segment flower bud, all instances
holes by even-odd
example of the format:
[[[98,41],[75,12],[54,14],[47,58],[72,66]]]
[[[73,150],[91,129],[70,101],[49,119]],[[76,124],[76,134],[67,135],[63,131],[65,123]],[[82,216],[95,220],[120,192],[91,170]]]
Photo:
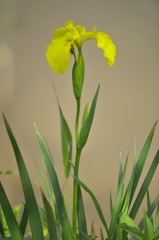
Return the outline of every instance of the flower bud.
[[[72,75],[72,81],[74,94],[76,99],[80,98],[81,96],[83,84],[84,78],[84,61],[81,51],[78,56],[78,58],[75,62],[73,66]]]

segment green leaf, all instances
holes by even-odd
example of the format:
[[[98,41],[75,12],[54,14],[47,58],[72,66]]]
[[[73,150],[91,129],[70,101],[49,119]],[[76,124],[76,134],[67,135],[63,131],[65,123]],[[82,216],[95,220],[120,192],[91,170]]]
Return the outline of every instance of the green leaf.
[[[94,239],[92,240],[96,239],[97,236],[95,234],[94,224],[94,220],[93,219],[91,226],[91,233],[90,235],[91,239]]]
[[[137,187],[137,185],[139,181],[144,165],[148,154],[149,150],[153,137],[157,123],[158,122],[156,122],[151,130],[145,143],[143,147],[137,162],[136,165],[134,180],[132,191],[132,196],[134,196],[135,191]],[[132,216],[135,214],[130,215]]]
[[[145,195],[147,191],[151,181],[157,168],[159,161],[159,150],[158,150],[155,157],[152,162],[150,167],[145,178],[141,187],[137,196],[133,205],[130,213],[130,217],[134,219],[142,202]],[[135,178],[134,176],[134,180],[135,182]]]
[[[85,107],[82,119],[82,126],[83,124],[87,118],[89,114],[90,109],[89,108],[89,103],[90,105],[89,101],[88,101]]]
[[[101,240],[104,240],[105,239],[103,233],[102,229],[100,227],[100,236]]]
[[[152,240],[152,239],[154,236],[153,226],[149,218],[145,212],[144,213],[144,224],[145,236],[146,240]]]
[[[49,235],[49,239],[52,240],[50,239],[58,240],[56,232],[55,221],[54,217],[53,210],[50,204],[46,198],[42,190],[41,190],[43,202],[44,203],[45,211],[47,219],[48,227]]]
[[[22,215],[22,217],[20,223],[20,227],[23,237],[26,231],[28,219],[28,215],[26,206],[25,204],[24,209]]]
[[[4,171],[0,171],[0,175],[4,174],[8,175],[17,174],[19,172],[16,170],[2,170]]]
[[[112,219],[113,209],[113,204],[111,191],[110,189],[110,214]]]
[[[141,230],[139,228],[133,219],[131,218],[126,214],[122,214],[120,217],[120,225],[124,223],[128,225],[129,227],[138,228],[136,229]]]
[[[88,237],[84,232],[80,231],[81,233],[84,237],[84,239],[91,240],[92,240],[90,237],[89,239],[89,235]],[[95,239],[93,239],[93,240],[94,240]]]
[[[132,190],[132,189],[134,181],[135,171],[136,163],[134,162],[133,168],[130,178],[126,191],[124,197],[122,205],[122,212],[123,212],[127,213],[129,209],[130,204],[132,195],[131,196]],[[125,174],[125,171],[124,172]]]
[[[2,211],[0,207],[0,232],[4,238],[4,234],[3,223]]]
[[[158,240],[159,239],[159,235],[155,236],[152,240]]]
[[[33,239],[44,240],[41,222],[38,207],[33,190],[31,183],[25,164],[18,146],[14,136],[10,127],[6,119],[4,114],[3,113],[4,122],[14,151],[18,167],[22,185],[23,190],[26,202],[26,206],[28,214],[30,225],[32,233]]]
[[[77,148],[82,149],[86,143],[88,138],[91,127],[93,121],[96,105],[99,91],[100,87],[100,84],[97,89],[94,97],[92,103],[89,113],[89,115],[87,112],[87,117],[83,116],[85,117],[82,118],[85,119],[85,120],[82,125],[77,141]],[[86,110],[84,112],[84,116],[86,114]],[[85,110],[86,108],[88,110],[86,105]]]
[[[73,176],[80,186],[87,192],[88,192],[91,197],[93,201],[98,214],[101,221],[102,222],[108,236],[108,227],[106,222],[101,208],[96,198],[90,189],[81,181],[75,176],[73,174]]]
[[[147,204],[147,208],[148,210],[151,205],[151,201],[149,191],[148,189],[146,193],[147,193],[146,196]],[[150,218],[153,225],[153,217],[151,216]]]
[[[43,157],[44,163],[46,167],[47,173],[52,187],[55,197],[56,204],[59,218],[62,229],[63,235],[65,240],[70,240],[74,239],[72,230],[68,217],[67,212],[65,207],[63,198],[59,183],[55,169],[52,162],[52,159],[49,153],[46,148],[44,143],[36,126],[35,125],[36,133],[39,144]]]
[[[0,234],[0,240],[5,240],[5,239],[1,233]]]
[[[123,223],[119,225],[119,227],[124,229],[126,231],[132,236],[139,240],[144,239],[144,235],[138,228],[129,226],[127,224]]]
[[[5,192],[1,183],[0,184],[0,204],[2,208],[5,218],[7,222],[10,233],[13,240],[23,240],[23,237],[17,222],[13,212],[10,204],[7,197]]]
[[[159,235],[159,204],[156,211],[155,223],[154,227],[155,233],[155,235]]]
[[[70,162],[72,159],[72,137],[71,132],[61,109],[58,99],[57,98],[60,115],[61,129],[62,146],[62,150],[63,162],[65,177],[68,178],[70,174],[71,162]]]
[[[151,204],[149,208],[146,213],[149,218],[153,213],[156,208],[159,204],[159,193],[157,196]],[[138,225],[141,230],[144,228],[143,219],[142,217],[142,219]]]
[[[116,199],[112,214],[109,230],[109,236],[110,240],[112,238],[114,233],[115,233],[116,223],[117,225],[117,220],[119,217],[120,212],[121,208],[123,195],[124,187],[124,173],[122,165],[122,158],[120,158],[120,167],[118,181],[118,186]]]
[[[55,206],[55,198],[54,194],[50,185],[50,182],[48,183],[45,178],[43,174],[40,170],[39,168],[38,171],[38,172],[40,179],[41,182],[49,197],[52,201],[54,204]]]
[[[80,186],[78,184],[78,194],[77,209],[78,224],[79,234],[79,240],[85,240],[85,238],[81,233],[81,231],[87,235],[88,235],[87,232],[87,228],[86,219],[84,207],[82,194]]]
[[[147,208],[148,210],[151,204],[151,200],[150,197],[149,190],[147,190]]]
[[[124,175],[125,175],[127,167],[128,161],[128,157],[127,155],[126,160],[124,166]]]

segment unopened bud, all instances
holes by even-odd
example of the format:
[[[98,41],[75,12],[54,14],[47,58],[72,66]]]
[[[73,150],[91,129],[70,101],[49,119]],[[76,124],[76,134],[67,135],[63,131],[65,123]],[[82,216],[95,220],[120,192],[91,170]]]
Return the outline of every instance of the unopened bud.
[[[72,72],[72,81],[74,94],[76,99],[80,98],[81,96],[83,84],[84,78],[84,61],[81,51],[78,56],[78,59],[76,60],[75,61]]]

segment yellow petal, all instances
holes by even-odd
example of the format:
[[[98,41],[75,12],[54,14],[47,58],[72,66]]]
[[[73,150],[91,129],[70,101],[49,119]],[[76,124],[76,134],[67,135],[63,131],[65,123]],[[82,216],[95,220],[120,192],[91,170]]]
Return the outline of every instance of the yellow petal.
[[[116,51],[116,47],[113,42],[109,35],[106,34],[102,32],[97,32],[96,36],[97,42],[97,46],[103,50],[103,53],[107,61],[109,66],[112,66],[113,65],[115,61]]]
[[[72,28],[74,24],[75,23],[71,20],[70,20],[66,22],[65,25],[66,29],[70,30],[68,29],[71,27]]]
[[[53,35],[53,37],[54,39],[62,37],[64,37],[67,32],[67,29],[63,27],[64,28],[60,28],[55,31]]]
[[[72,20],[71,20],[69,22],[68,20],[65,24],[65,27],[58,28],[54,33],[53,37],[55,38],[53,39],[57,38],[64,37],[67,32],[70,32],[70,29],[72,29],[74,24]]]
[[[83,27],[79,25],[75,25],[77,26],[75,27],[77,32],[78,32],[80,36],[84,35],[86,32],[86,27],[85,26]]]
[[[46,57],[48,61],[48,62],[51,67],[55,72],[63,74],[67,69],[69,65],[70,50],[72,42],[66,42],[63,37],[59,39],[55,39],[49,44],[47,48]]]

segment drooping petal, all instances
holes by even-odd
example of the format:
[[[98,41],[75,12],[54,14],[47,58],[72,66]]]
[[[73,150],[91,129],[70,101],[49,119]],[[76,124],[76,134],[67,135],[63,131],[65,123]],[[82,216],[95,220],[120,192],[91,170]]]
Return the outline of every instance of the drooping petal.
[[[65,72],[69,65],[70,50],[71,46],[71,42],[72,41],[68,42],[63,38],[57,38],[59,39],[55,39],[48,45],[46,53],[46,57],[48,61],[48,62],[51,67],[55,72],[63,74]]]
[[[109,35],[106,34],[102,32],[97,32],[96,35],[97,42],[97,46],[102,49],[104,55],[106,59],[109,66],[112,66],[113,65],[115,61],[116,51],[116,47]]]

